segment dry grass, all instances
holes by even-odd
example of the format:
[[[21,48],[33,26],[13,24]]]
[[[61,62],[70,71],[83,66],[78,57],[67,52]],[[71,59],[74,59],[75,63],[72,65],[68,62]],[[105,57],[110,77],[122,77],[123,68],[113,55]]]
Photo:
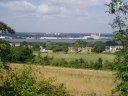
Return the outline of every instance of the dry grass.
[[[32,66],[33,72],[35,72],[36,77],[37,75],[38,80],[40,80],[45,77],[53,77],[57,79],[56,83],[64,83],[73,95],[74,96],[91,96],[86,94],[96,93],[96,96],[111,96],[111,91],[114,87],[114,82],[113,75],[112,77],[113,72],[103,71],[88,70],[80,69],[63,68],[54,67],[50,67],[46,66],[47,67],[37,66]],[[16,67],[19,71],[23,66],[23,65],[14,64],[10,65],[14,68]]]

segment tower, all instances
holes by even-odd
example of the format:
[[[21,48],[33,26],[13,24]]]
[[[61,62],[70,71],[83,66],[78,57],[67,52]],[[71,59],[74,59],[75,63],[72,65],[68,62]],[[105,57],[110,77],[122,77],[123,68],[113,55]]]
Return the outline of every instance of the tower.
[[[100,31],[99,33],[99,39],[101,36]]]

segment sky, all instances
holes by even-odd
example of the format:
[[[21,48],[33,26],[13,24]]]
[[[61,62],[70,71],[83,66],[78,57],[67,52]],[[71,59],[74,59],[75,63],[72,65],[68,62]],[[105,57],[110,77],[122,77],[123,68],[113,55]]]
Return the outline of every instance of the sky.
[[[108,13],[104,12],[107,11],[107,7],[104,5],[110,1],[108,0],[0,0],[0,21],[2,21],[4,22],[16,30],[16,32],[46,32],[68,33],[110,33],[112,32],[111,28],[109,24],[110,24],[112,20]]]

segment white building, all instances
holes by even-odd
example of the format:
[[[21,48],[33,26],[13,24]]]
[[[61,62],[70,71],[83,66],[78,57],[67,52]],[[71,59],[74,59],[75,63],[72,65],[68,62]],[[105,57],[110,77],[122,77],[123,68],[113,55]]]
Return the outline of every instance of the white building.
[[[45,53],[53,53],[53,50],[51,50],[41,49],[40,52]]]
[[[113,53],[114,53],[121,50],[122,48],[123,50],[123,46],[109,46],[108,48],[107,46],[106,52]]]
[[[0,36],[0,39],[5,39],[5,36]]]

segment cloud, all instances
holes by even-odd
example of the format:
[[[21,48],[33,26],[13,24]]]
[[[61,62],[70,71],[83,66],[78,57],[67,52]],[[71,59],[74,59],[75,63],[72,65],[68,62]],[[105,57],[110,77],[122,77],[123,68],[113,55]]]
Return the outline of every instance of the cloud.
[[[12,10],[21,11],[32,11],[36,9],[36,8],[32,3],[25,1],[10,1],[8,2],[0,3],[0,6],[2,6]]]
[[[30,0],[0,0],[0,2],[7,2],[10,1],[8,2],[13,1],[32,1]]]
[[[60,8],[54,7],[56,6],[52,6],[45,4],[40,5],[38,6],[36,12],[37,10],[37,13],[44,15],[54,15],[62,13],[61,12]]]
[[[7,9],[1,10],[1,16],[2,20],[9,22],[14,25],[15,25],[18,31],[26,31],[27,29],[30,31],[37,31],[56,32],[107,32],[109,28],[105,26],[107,26],[107,22],[109,21],[107,16],[105,16],[105,11],[108,9],[104,10],[106,2],[111,1],[109,0],[0,0],[0,8],[3,9],[1,6],[5,7]],[[34,26],[33,28],[30,26]],[[8,9],[9,11],[5,10]],[[19,27],[22,26],[24,27]]]
[[[86,9],[87,7],[91,7],[91,6],[99,4],[99,2],[95,2],[100,0],[45,0],[44,3],[45,4],[40,5],[37,7],[37,11],[39,14],[46,15],[53,15],[66,17],[71,16],[79,17],[80,15],[80,17],[83,16],[83,17],[88,15],[88,11]]]
[[[98,6],[102,4],[103,4],[104,0],[44,0],[41,4],[37,5],[35,5],[30,2],[27,2],[31,0],[24,1],[22,0],[7,0],[7,1],[3,3],[4,2],[0,3],[1,6],[6,7],[12,10],[21,11],[33,11],[36,13],[34,14],[45,16],[53,16],[70,17],[84,17],[88,16],[89,11],[88,8],[91,7]],[[5,0],[0,0],[0,1],[4,1]]]

